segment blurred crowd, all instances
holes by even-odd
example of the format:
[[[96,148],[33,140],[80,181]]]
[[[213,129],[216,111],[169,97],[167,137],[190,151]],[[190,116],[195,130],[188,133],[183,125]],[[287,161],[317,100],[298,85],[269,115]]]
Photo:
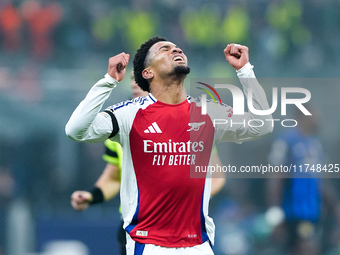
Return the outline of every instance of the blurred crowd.
[[[297,57],[305,63],[301,71],[308,71],[325,66],[329,67],[339,62],[340,55],[336,53],[337,46],[340,39],[337,31],[340,22],[338,16],[339,2],[335,0],[319,1],[295,0],[282,0],[270,1],[266,0],[246,1],[168,1],[136,0],[126,1],[118,0],[113,3],[109,1],[84,1],[74,0],[70,1],[36,0],[3,0],[0,5],[0,17],[1,55],[31,57],[37,61],[44,61],[51,60],[47,64],[55,65],[63,67],[72,64],[80,64],[73,59],[79,57],[82,53],[93,54],[104,53],[111,54],[118,49],[130,52],[134,52],[141,43],[151,36],[157,34],[164,35],[175,41],[189,53],[199,50],[200,54],[209,59],[210,51],[215,52],[229,42],[235,42],[247,44],[254,50],[252,57],[270,62],[266,67],[273,63],[296,66]],[[7,64],[1,58],[2,65]]]

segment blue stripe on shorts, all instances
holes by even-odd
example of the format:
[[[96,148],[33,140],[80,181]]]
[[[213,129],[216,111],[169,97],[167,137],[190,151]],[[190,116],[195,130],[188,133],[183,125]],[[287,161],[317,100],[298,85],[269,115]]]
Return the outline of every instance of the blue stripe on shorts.
[[[140,243],[136,242],[135,243],[135,248],[134,255],[142,255],[145,247],[145,244]]]

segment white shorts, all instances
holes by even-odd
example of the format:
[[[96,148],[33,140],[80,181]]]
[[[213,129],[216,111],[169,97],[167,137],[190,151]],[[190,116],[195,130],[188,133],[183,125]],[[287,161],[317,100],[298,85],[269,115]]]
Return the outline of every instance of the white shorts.
[[[132,239],[128,233],[127,235],[127,242],[126,246],[127,250],[127,255],[183,255],[214,255],[214,254],[210,245],[208,241],[202,244],[195,246],[191,247],[171,248],[159,246],[151,244],[140,244],[132,240]]]

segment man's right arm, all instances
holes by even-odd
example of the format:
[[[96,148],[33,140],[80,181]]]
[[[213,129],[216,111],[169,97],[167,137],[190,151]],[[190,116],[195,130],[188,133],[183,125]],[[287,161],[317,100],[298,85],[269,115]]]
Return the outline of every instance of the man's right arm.
[[[114,128],[113,115],[109,115],[109,113],[103,112],[99,113],[105,101],[107,100],[111,93],[112,89],[116,86],[118,82],[111,77],[107,74],[106,74],[104,79],[99,80],[91,89],[85,98],[77,107],[73,113],[65,127],[65,131],[68,137],[75,141],[98,142],[102,142],[106,140],[112,133]]]
[[[76,141],[97,142],[103,142],[109,137],[114,136],[118,131],[118,124],[114,115],[110,112],[100,112],[104,103],[110,95],[112,90],[117,84],[120,81],[124,78],[129,58],[129,54],[121,53],[109,59],[108,72],[105,76],[105,78],[100,80],[94,85],[85,98],[77,107],[66,125],[65,130],[66,134],[72,139]]]

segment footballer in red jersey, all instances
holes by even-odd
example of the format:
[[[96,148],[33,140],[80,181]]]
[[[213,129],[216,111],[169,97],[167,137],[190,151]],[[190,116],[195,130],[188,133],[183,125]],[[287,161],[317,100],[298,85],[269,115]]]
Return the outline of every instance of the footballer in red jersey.
[[[211,178],[191,178],[190,173],[191,166],[209,166],[213,146],[220,142],[234,142],[239,143],[256,139],[272,132],[272,127],[268,121],[260,128],[249,127],[241,124],[243,120],[252,120],[271,119],[271,116],[258,116],[250,112],[243,115],[233,115],[229,106],[219,104],[214,107],[209,107],[206,115],[201,114],[201,100],[189,98],[183,85],[186,77],[190,70],[186,56],[179,47],[163,38],[155,37],[143,44],[137,52],[134,59],[134,73],[136,81],[143,90],[151,93],[146,97],[124,102],[109,107],[103,111],[102,107],[116,86],[124,77],[130,54],[122,53],[110,58],[107,75],[93,86],[85,98],[76,108],[66,126],[66,133],[72,140],[90,142],[101,142],[109,138],[122,144],[124,156],[121,184],[121,199],[124,227],[127,233],[127,255],[182,254],[211,255],[213,252],[210,245],[214,244],[214,223],[208,215],[208,207],[210,196]],[[269,109],[266,96],[262,88],[255,78],[253,67],[249,62],[248,47],[236,44],[229,44],[224,51],[225,56],[230,65],[235,68],[245,91],[251,87],[255,109]],[[238,124],[231,125],[231,121],[214,127],[212,119],[229,119]]]

